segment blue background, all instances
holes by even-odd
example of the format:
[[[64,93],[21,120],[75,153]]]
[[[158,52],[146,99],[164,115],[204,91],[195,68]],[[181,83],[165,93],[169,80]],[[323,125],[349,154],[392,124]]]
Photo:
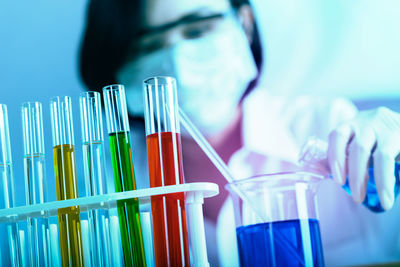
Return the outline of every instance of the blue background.
[[[75,141],[77,150],[77,159],[81,159],[79,104],[78,100],[79,94],[83,89],[78,77],[77,56],[82,28],[84,24],[86,1],[53,1],[49,0],[31,1],[22,1],[18,2],[6,0],[0,2],[0,103],[6,104],[8,108],[12,155],[14,167],[14,174],[17,205],[25,205],[23,166],[23,146],[20,104],[27,101],[41,101],[43,106],[43,112],[48,190],[49,200],[56,200],[53,163],[49,100],[52,96],[63,95],[69,95],[72,99],[74,114]],[[84,188],[83,179],[79,179],[80,195],[84,195]],[[77,161],[79,173],[82,174],[81,160]]]
[[[267,60],[263,74],[262,84],[275,94],[309,94],[351,97],[360,108],[369,108],[384,104],[399,111],[400,91],[400,54],[398,50],[400,43],[400,2],[395,0],[376,1],[372,0],[355,1],[339,0],[318,1],[314,0],[254,0],[255,14],[260,27]],[[18,205],[23,205],[25,201],[22,192],[24,191],[22,130],[20,116],[20,104],[26,101],[41,101],[43,105],[47,160],[47,169],[49,200],[55,200],[55,194],[49,109],[49,98],[58,95],[68,95],[72,97],[75,123],[75,142],[77,146],[78,172],[82,175],[78,98],[84,87],[79,80],[77,59],[82,31],[84,24],[87,1],[56,1],[46,0],[34,1],[22,0],[17,2],[9,0],[1,0],[0,5],[0,103],[8,104],[10,129]],[[79,179],[80,196],[84,195],[83,179]]]

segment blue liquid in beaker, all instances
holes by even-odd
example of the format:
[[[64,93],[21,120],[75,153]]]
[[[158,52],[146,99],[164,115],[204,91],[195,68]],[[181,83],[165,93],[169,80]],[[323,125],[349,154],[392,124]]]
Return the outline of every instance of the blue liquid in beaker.
[[[238,227],[236,230],[238,243],[239,254],[241,266],[324,266],[322,246],[318,221],[316,219],[300,220],[291,220],[257,224]]]
[[[374,176],[374,170],[372,162],[369,167],[368,172],[369,178],[367,186],[365,200],[364,198],[363,205],[364,205],[371,210],[375,212],[383,212],[384,210],[381,205],[376,186]],[[400,184],[400,163],[396,161],[395,166],[395,182],[394,195],[396,198],[399,192]],[[346,183],[341,187],[350,195],[351,195],[350,186],[349,187],[348,177],[346,177]]]

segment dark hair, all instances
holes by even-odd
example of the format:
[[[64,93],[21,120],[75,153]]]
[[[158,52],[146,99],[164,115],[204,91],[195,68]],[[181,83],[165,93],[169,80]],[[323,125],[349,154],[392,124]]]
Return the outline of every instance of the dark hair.
[[[116,75],[118,71],[126,61],[128,51],[132,40],[136,38],[139,30],[139,23],[142,18],[142,14],[143,8],[140,0],[91,0],[88,6],[87,13],[87,21],[80,50],[80,59],[79,63],[80,73],[82,80],[89,90],[100,91],[103,86],[116,83]],[[261,71],[262,63],[262,51],[259,32],[256,23],[254,23],[254,29],[252,38],[251,49],[258,71],[258,75],[249,85],[243,97],[249,93],[256,85]],[[233,8],[238,9],[244,4],[249,4],[248,0],[230,0]]]

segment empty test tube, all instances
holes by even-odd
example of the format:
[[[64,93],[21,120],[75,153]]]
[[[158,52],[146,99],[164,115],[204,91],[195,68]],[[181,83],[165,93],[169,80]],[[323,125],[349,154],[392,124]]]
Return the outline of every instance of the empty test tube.
[[[0,177],[1,181],[0,194],[0,209],[13,208],[16,202],[15,197],[14,181],[12,169],[12,162],[10,142],[7,107],[5,104],[0,104]],[[18,266],[22,265],[20,249],[20,243],[18,231],[18,225],[15,223],[0,223],[0,237],[6,239],[1,241],[0,252],[0,260],[3,265]]]
[[[74,147],[74,137],[71,101],[70,97],[65,96],[52,98],[50,102],[52,129],[53,152],[54,160],[54,166],[56,185],[57,200],[61,200],[78,198],[78,193],[75,150]],[[67,208],[59,209],[58,213],[61,261],[63,266],[84,266],[84,259],[80,218],[80,210],[79,205]]]
[[[26,205],[40,204],[46,202],[47,195],[47,191],[45,169],[45,156],[43,130],[42,109],[41,103],[37,102],[28,102],[21,105],[23,133],[24,153],[24,165],[25,187]],[[51,266],[51,258],[49,232],[49,223],[47,218],[31,218],[27,219],[29,258],[29,266]]]
[[[100,93],[96,92],[85,92],[80,95],[80,110],[83,150],[83,157],[85,181],[86,195],[90,196],[107,194],[104,149],[104,143]],[[91,258],[91,265],[96,266],[111,266],[110,244],[109,233],[109,215],[107,210],[103,209],[89,211],[89,223]]]
[[[105,106],[107,125],[113,169],[115,189],[118,192],[127,191],[136,189],[134,170],[132,160],[132,156],[130,140],[129,124],[124,87],[123,85],[111,85],[103,88],[103,94]],[[120,201],[117,203],[123,253],[124,254],[125,266],[146,266],[142,232],[140,220],[139,205],[138,199],[134,198],[129,200]]]

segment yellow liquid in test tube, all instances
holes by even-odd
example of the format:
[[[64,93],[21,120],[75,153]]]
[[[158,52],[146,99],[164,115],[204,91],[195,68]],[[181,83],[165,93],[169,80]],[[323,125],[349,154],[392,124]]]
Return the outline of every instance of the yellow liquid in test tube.
[[[84,266],[84,258],[81,234],[80,215],[80,210],[79,206],[78,206],[59,209],[58,213],[61,258],[62,264],[64,266]],[[58,145],[53,148],[54,162],[56,185],[57,200],[61,200],[78,198],[78,193],[74,145],[65,145]]]

